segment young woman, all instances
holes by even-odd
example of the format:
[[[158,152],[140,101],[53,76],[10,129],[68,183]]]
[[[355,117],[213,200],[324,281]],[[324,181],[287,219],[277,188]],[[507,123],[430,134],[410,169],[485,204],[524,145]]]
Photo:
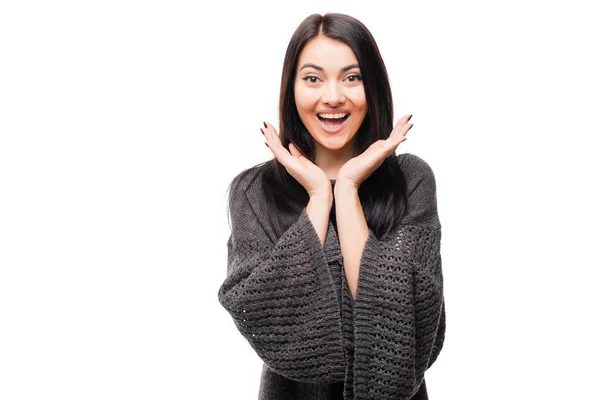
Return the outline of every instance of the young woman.
[[[373,36],[361,22],[344,14],[311,15],[303,21],[292,36],[284,59],[280,97],[279,132],[268,122],[260,129],[275,158],[241,172],[231,182],[228,206],[231,217],[227,277],[219,290],[219,300],[264,363],[258,399],[341,399],[374,400],[427,399],[424,372],[433,364],[442,349],[445,331],[445,313],[440,249],[441,227],[437,213],[435,177],[427,162],[409,152],[396,156],[395,151],[413,125],[407,114],[393,125],[392,98],[386,70]]]

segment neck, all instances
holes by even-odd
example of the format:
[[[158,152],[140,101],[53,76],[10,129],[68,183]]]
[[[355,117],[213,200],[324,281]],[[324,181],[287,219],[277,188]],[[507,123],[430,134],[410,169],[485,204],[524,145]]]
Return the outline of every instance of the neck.
[[[353,148],[351,142],[342,148],[335,150],[327,149],[316,142],[316,147],[315,164],[322,169],[330,180],[336,180],[340,169],[346,162],[352,158],[352,152]]]

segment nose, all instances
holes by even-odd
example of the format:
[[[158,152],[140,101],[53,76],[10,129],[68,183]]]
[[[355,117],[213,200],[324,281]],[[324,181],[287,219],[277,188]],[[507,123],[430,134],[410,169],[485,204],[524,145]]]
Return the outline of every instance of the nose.
[[[343,88],[339,87],[337,82],[333,80],[325,87],[324,92],[322,98],[323,103],[333,106],[343,102],[345,100],[343,92]]]

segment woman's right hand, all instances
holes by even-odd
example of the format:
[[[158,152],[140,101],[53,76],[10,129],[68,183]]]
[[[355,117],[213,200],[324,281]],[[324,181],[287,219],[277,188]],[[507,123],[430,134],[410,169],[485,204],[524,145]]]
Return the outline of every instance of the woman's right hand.
[[[331,182],[323,170],[309,160],[290,142],[289,151],[282,145],[277,132],[271,123],[264,123],[266,128],[260,128],[265,137],[267,146],[282,165],[286,168],[287,172],[297,180],[306,190],[310,197],[321,194],[329,194],[332,190]]]

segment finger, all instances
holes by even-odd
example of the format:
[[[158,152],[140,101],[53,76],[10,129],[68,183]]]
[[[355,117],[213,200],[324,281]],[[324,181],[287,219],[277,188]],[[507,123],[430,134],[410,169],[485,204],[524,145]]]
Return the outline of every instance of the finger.
[[[308,160],[308,159],[303,153],[303,152],[298,149],[295,145],[291,143],[296,154],[298,158],[298,159],[303,160]]]
[[[300,158],[304,158],[304,156],[300,150],[292,143],[290,143],[290,151],[293,156]]]
[[[262,128],[260,128],[264,135],[266,140],[270,139],[271,135],[271,133],[267,123],[265,122],[264,121],[261,127]]]
[[[269,143],[272,150],[279,149],[285,152],[289,155],[288,149],[285,149],[282,144],[278,134],[274,126],[268,122],[263,123],[268,127],[264,129],[266,138]]]
[[[293,157],[289,150],[280,145],[275,144],[274,146],[272,142],[269,145],[275,156],[278,160],[284,167],[289,168],[293,165],[298,162],[297,158]]]
[[[275,153],[275,149],[277,148],[277,145],[281,145],[277,137],[273,132],[274,130],[273,126],[269,123],[267,122],[263,122],[263,127],[261,127],[261,131],[263,132],[265,139],[265,143],[273,153],[277,156]]]
[[[407,132],[411,129],[413,125],[409,123],[409,125],[403,126],[403,127],[396,130],[390,136],[386,141],[389,145],[395,149],[399,144],[403,142],[407,139],[406,136]]]
[[[406,124],[408,125],[404,125],[395,129],[394,130],[390,135],[388,139],[388,141],[398,143],[402,142],[405,139],[407,132],[411,129],[413,125],[410,123]]]
[[[280,138],[275,129],[270,123],[267,123],[268,126],[269,136],[271,147],[274,151],[278,151],[283,156],[288,158],[291,157],[291,152],[286,148],[282,144]]]
[[[267,127],[266,130],[268,132],[269,138],[276,140],[280,145],[281,143],[278,132],[272,124],[268,122],[265,123]]]
[[[293,144],[294,143],[290,143],[289,145],[289,149],[292,156],[298,157],[300,154],[298,150],[297,150]]]
[[[275,155],[275,154],[272,147],[273,145],[272,133],[266,122],[263,121],[263,125],[260,129],[264,136],[265,141],[265,145]]]
[[[291,163],[295,161],[295,158],[293,158],[291,152],[283,146],[278,135],[276,130],[273,125],[268,122],[263,122],[268,128],[264,129],[265,133],[266,143],[275,156],[282,165],[287,168],[291,166]]]
[[[412,118],[412,114],[407,114],[405,115],[397,121],[394,127],[394,128],[402,126],[404,124],[408,123],[408,121]]]
[[[282,164],[287,167],[293,160],[293,158],[290,150],[286,149],[281,143],[277,135],[274,135],[272,125],[269,124],[269,128],[265,129],[265,135],[267,139],[265,142],[270,149],[278,160]]]

